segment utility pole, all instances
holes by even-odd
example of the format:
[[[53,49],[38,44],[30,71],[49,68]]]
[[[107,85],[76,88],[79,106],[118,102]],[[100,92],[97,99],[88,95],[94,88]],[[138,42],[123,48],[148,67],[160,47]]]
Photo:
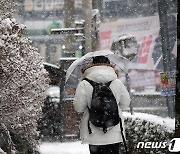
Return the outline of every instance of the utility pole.
[[[82,0],[82,12],[85,23],[84,26],[85,42],[85,50],[84,54],[85,54],[92,51],[92,37],[91,39],[92,33],[92,20],[91,22],[92,18],[92,0]]]
[[[75,0],[65,0],[64,3],[64,22],[65,28],[69,28],[74,27],[73,25],[75,21]],[[68,34],[68,32],[65,36],[65,47],[64,51],[65,53],[63,54],[68,54],[64,56],[68,56],[74,54],[74,49],[75,39],[74,34]]]
[[[180,138],[180,71],[179,73],[180,69],[180,55],[177,51],[177,70],[178,70],[176,78],[176,96],[175,101],[176,99],[175,106],[175,124],[176,122],[175,127],[175,137]],[[180,46],[180,38],[178,38],[178,49]]]
[[[164,72],[168,72],[172,71],[170,69],[171,64],[170,57],[169,41],[167,20],[167,4],[166,0],[158,0],[158,8],[160,24],[160,30],[162,46],[162,52],[164,68]],[[174,118],[174,97],[172,96],[164,96],[166,97],[166,101],[168,109],[168,115],[170,118]]]
[[[94,14],[92,17],[92,51],[96,51],[99,50],[99,23],[97,22],[100,22],[100,17],[99,19],[100,13],[99,9],[100,7],[100,0],[95,0],[95,1],[93,0],[92,3],[93,14]]]
[[[180,54],[178,51],[177,53],[177,67],[176,71],[177,69],[176,84],[176,96],[175,101],[176,99],[175,104],[175,136],[176,138],[180,138]],[[178,26],[177,33],[178,33],[177,38],[177,47],[179,50],[180,46],[180,27]],[[177,26],[178,24],[179,25],[180,21],[178,20],[177,21]],[[179,16],[179,11],[177,17],[177,20]]]

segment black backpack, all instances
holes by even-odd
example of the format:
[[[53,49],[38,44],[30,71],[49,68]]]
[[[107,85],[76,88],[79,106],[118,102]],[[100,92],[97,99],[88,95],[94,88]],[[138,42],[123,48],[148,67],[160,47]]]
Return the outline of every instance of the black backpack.
[[[85,80],[91,84],[93,88],[93,90],[90,108],[88,106],[89,112],[89,119],[88,124],[89,134],[91,134],[92,133],[89,122],[91,122],[94,126],[102,128],[104,133],[106,133],[109,127],[112,127],[120,123],[120,119],[118,110],[118,106],[115,98],[110,88],[109,87],[112,81],[105,83],[97,83],[93,81],[86,78],[83,80]]]

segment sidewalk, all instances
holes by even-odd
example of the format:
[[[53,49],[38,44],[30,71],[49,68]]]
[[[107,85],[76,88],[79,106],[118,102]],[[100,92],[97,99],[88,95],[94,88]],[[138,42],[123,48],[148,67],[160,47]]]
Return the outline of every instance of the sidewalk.
[[[78,142],[68,142],[62,143],[56,142],[52,143],[48,142],[42,143],[39,148],[39,152],[42,154],[89,154],[89,152],[88,145],[86,144],[82,145],[80,141],[76,141]]]

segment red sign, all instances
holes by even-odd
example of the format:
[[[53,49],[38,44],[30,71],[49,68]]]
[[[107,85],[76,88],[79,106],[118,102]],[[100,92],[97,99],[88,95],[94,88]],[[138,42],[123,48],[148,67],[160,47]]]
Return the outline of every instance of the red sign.
[[[101,47],[99,48],[104,49],[110,48],[110,43],[111,35],[111,31],[104,31],[100,33],[100,38],[101,44],[100,42],[101,46]]]
[[[138,63],[147,63],[149,53],[151,44],[152,42],[152,40],[153,38],[151,34],[147,39],[146,35],[143,39],[139,53]]]

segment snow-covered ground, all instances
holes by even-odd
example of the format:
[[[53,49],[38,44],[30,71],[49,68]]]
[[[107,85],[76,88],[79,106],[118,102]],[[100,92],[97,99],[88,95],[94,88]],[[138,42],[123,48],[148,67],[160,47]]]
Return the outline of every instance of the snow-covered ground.
[[[40,145],[39,150],[40,153],[43,154],[90,154],[89,152],[89,148],[87,144],[81,144],[81,142],[79,141],[75,142],[70,142],[60,143],[56,142],[54,143],[50,143],[46,142]]]
[[[40,153],[43,154],[89,154],[89,149],[87,144],[81,144],[80,140],[75,142],[70,142],[60,143],[56,142],[54,143],[50,143],[46,142],[41,144],[39,148]],[[149,114],[143,113],[134,113],[134,115],[129,114],[131,113],[125,112],[122,114],[126,117],[130,117],[134,119],[137,118],[144,120],[145,120],[149,121],[155,124],[159,124],[163,126],[170,131],[175,129],[175,119],[165,118],[164,118],[157,116]]]

